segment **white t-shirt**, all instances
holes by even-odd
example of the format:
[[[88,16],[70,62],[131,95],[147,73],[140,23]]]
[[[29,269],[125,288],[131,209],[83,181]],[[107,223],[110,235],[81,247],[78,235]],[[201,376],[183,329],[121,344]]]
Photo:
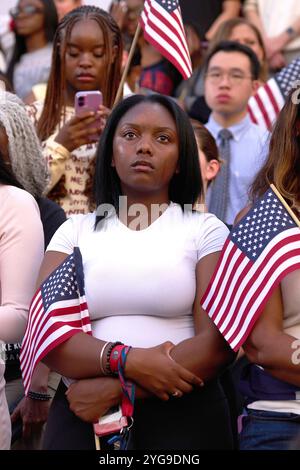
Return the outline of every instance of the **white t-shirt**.
[[[135,231],[125,226],[115,214],[107,218],[98,230],[94,231],[95,213],[73,216],[59,228],[46,250],[70,254],[75,246],[79,247],[83,260],[86,297],[92,324],[93,335],[107,341],[118,340],[135,347],[150,347],[170,339],[175,344],[194,335],[194,328],[192,310],[196,289],[196,264],[204,256],[221,250],[228,233],[227,227],[213,215],[193,212],[183,212],[178,204],[171,203],[162,215],[145,230]]]

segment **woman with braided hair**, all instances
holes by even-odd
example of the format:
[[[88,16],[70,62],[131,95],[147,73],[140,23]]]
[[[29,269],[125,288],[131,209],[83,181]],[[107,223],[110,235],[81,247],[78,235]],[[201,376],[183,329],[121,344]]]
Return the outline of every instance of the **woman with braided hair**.
[[[58,27],[54,40],[53,57],[46,97],[44,103],[35,103],[28,108],[30,116],[34,119],[37,129],[38,135],[44,146],[44,154],[49,164],[51,179],[48,189],[50,198],[59,203],[64,209],[67,215],[85,213],[90,210],[89,196],[94,168],[94,162],[96,147],[107,116],[112,105],[119,85],[122,55],[122,41],[120,31],[116,23],[108,13],[94,6],[83,6],[72,11],[63,18]],[[100,90],[103,96],[103,104],[100,108],[98,113],[86,113],[81,116],[74,116],[74,99],[77,91],[91,91]],[[100,116],[102,120],[102,125],[97,124]]]

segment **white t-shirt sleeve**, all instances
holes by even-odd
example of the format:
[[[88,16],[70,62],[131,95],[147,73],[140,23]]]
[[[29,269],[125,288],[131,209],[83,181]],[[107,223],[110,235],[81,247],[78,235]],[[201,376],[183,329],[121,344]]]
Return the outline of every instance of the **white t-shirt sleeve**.
[[[78,246],[77,226],[75,218],[71,217],[65,222],[60,226],[53,236],[46,250],[47,251],[55,251],[70,254],[72,253],[75,246]]]
[[[205,256],[212,253],[217,252],[221,250],[229,233],[229,231],[225,224],[212,214],[207,213],[203,215],[202,226],[202,230],[199,230],[199,234],[196,240],[197,250],[197,259],[198,261]]]

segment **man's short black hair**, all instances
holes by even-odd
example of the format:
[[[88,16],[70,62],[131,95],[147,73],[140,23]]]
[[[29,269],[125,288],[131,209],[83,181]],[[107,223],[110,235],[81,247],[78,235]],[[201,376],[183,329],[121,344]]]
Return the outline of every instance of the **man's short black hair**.
[[[251,73],[254,80],[258,80],[260,73],[260,64],[258,59],[256,55],[251,48],[247,46],[234,41],[222,41],[215,45],[209,52],[206,58],[204,68],[206,74],[210,61],[214,55],[220,52],[238,52],[246,55],[249,59],[251,67]]]

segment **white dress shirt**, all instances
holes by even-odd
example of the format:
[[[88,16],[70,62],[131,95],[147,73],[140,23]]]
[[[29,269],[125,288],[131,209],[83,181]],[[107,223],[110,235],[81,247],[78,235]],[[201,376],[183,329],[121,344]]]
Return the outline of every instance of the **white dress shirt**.
[[[226,215],[224,222],[227,224],[232,225],[236,216],[241,209],[247,205],[248,201],[248,190],[261,166],[264,162],[268,152],[268,141],[269,133],[253,123],[247,115],[242,121],[228,128],[234,136],[230,143],[231,161],[230,159],[228,205]],[[218,138],[219,131],[224,128],[211,116],[206,126],[216,140],[218,147],[220,144],[220,138]],[[213,183],[208,187],[207,196],[207,202],[208,206],[213,193]]]

